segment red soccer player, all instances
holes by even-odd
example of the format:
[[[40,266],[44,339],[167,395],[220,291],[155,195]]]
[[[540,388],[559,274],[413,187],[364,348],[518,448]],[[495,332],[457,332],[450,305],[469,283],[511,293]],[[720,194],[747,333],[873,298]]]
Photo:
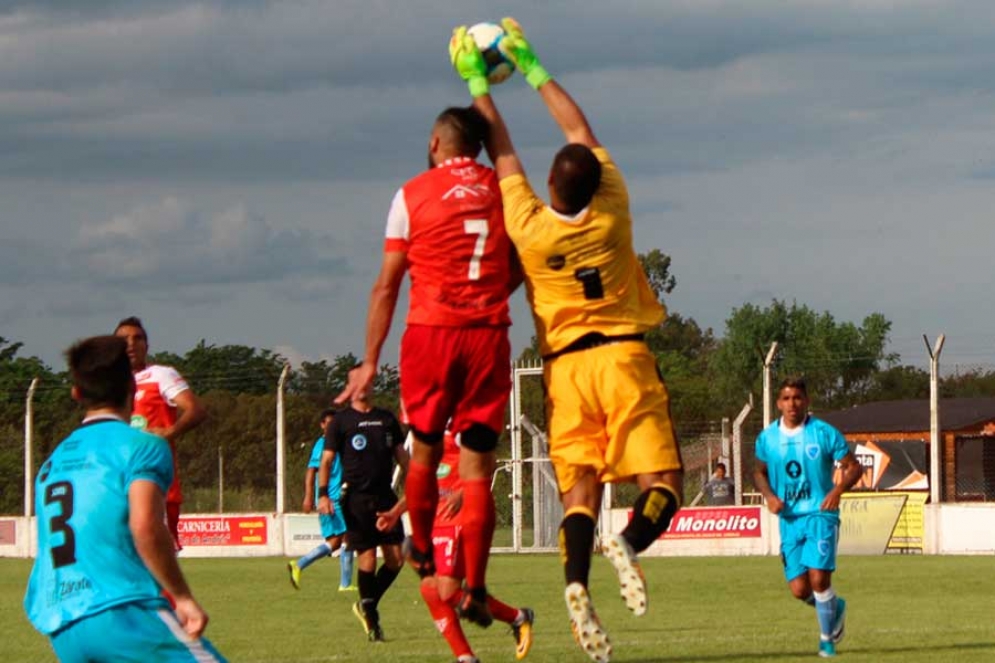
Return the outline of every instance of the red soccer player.
[[[180,482],[180,471],[177,459],[176,443],[180,436],[202,423],[206,417],[206,411],[197,397],[180,374],[171,366],[148,364],[148,337],[141,320],[135,316],[120,320],[115,330],[115,335],[127,341],[127,352],[136,383],[136,391],[131,422],[132,426],[163,437],[168,441],[173,454],[174,468],[173,481],[166,496],[166,513],[167,521],[177,551],[181,550],[178,532],[178,527],[182,498]]]
[[[452,434],[446,431],[442,458],[438,469],[439,503],[432,533],[435,575],[424,577],[421,582],[421,592],[438,629],[447,641],[458,663],[478,663],[459,623],[455,610],[462,596],[462,583],[464,576],[464,562],[462,552],[462,540],[463,520],[460,508],[462,500],[462,484],[459,473],[460,448]],[[521,661],[529,652],[533,639],[534,611],[526,607],[514,608],[489,595],[486,601],[494,618],[510,625],[516,642],[516,658]]]
[[[411,523],[410,562],[423,577],[433,574],[431,533],[438,500],[436,473],[442,454],[442,439],[448,421],[461,440],[460,473],[464,481],[463,506],[467,590],[459,606],[460,616],[484,627],[493,621],[487,606],[485,571],[494,529],[494,503],[489,484],[495,467],[495,450],[510,390],[509,294],[522,280],[515,255],[505,230],[500,193],[494,170],[477,162],[487,128],[480,114],[472,108],[448,108],[433,123],[428,146],[430,169],[408,181],[395,195],[388,215],[383,263],[371,293],[363,362],[350,373],[348,387],[335,399],[339,404],[371,390],[405,273],[410,277],[410,304],[400,352],[401,397],[414,438],[405,491]]]

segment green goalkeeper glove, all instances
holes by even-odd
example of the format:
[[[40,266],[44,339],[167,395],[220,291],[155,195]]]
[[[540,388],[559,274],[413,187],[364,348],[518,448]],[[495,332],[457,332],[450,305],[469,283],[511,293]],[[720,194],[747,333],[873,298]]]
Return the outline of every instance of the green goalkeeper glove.
[[[499,44],[500,50],[521,72],[531,86],[537,90],[544,84],[552,80],[552,76],[543,68],[531,45],[527,40],[519,23],[513,18],[507,17],[501,20],[501,24],[507,35]]]
[[[467,82],[471,96],[476,98],[489,93],[489,84],[487,78],[487,68],[483,57],[472,36],[468,35],[466,26],[460,26],[454,29],[449,47],[450,59],[457,73]]]

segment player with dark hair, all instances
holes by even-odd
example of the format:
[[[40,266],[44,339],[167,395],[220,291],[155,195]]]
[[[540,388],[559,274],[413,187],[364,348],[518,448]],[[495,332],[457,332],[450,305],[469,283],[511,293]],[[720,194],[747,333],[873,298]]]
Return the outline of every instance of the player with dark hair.
[[[617,166],[595,137],[580,107],[544,69],[515,20],[501,22],[507,34],[499,46],[541,98],[569,144],[557,153],[548,177],[550,204],[544,203],[531,188],[502,119],[490,95],[483,58],[464,27],[456,28],[449,48],[456,70],[468,83],[474,103],[491,125],[486,145],[501,185],[506,227],[520,258],[542,355],[550,451],[565,511],[559,541],[565,564],[567,606],[576,640],[591,658],[602,663],[610,659],[611,646],[593,608],[587,586],[596,524],[605,482],[636,481],[640,489],[630,522],[621,533],[609,536],[603,549],[617,572],[625,604],[638,616],[647,609],[646,586],[636,556],[665,532],[683,497],[683,467],[669,408],[669,396],[643,334],[663,322],[665,312],[648,283],[634,250],[627,188]]]
[[[846,602],[836,595],[831,583],[839,537],[839,505],[841,496],[861,479],[862,469],[840,432],[831,425],[808,414],[809,399],[805,381],[800,378],[788,378],[778,388],[777,406],[782,416],[763,430],[757,438],[754,483],[763,496],[769,511],[779,516],[781,556],[788,585],[794,597],[815,607],[820,630],[819,656],[835,657],[835,646],[844,636]],[[840,464],[841,482],[834,485],[834,463]]]
[[[466,580],[468,588],[460,605],[460,616],[485,627],[493,620],[487,609],[485,575],[495,521],[491,479],[496,465],[495,452],[510,390],[509,295],[521,280],[505,228],[498,183],[493,170],[476,161],[488,126],[475,108],[448,108],[434,122],[428,145],[429,170],[406,182],[395,195],[388,214],[383,264],[372,290],[366,328],[366,345],[361,365],[350,372],[348,385],[335,401],[340,403],[371,390],[383,344],[388,334],[405,272],[410,276],[410,302],[399,360],[401,398],[414,438],[405,488],[411,527],[410,563],[421,576],[432,575],[431,529],[438,501],[436,475],[447,421],[462,441],[460,468],[464,481]]]
[[[207,418],[207,413],[200,401],[183,378],[173,367],[148,363],[148,335],[139,317],[129,317],[119,321],[114,334],[126,340],[128,357],[130,361],[136,384],[136,395],[131,420],[131,426],[160,436],[166,439],[172,451],[174,464],[174,478],[166,497],[166,510],[168,523],[177,550],[181,549],[178,531],[180,512],[183,499],[181,488],[177,452],[177,443],[181,436],[201,424]]]
[[[384,641],[378,608],[379,601],[396,578],[403,563],[401,544],[404,539],[404,531],[399,519],[405,508],[404,500],[399,500],[391,486],[395,461],[404,470],[408,465],[408,455],[403,445],[404,438],[398,420],[391,412],[371,405],[365,396],[357,394],[346,409],[338,411],[324,431],[325,442],[318,473],[319,492],[318,513],[332,515],[336,506],[329,497],[329,484],[333,463],[341,462],[343,485],[348,485],[341,498],[341,508],[346,526],[346,544],[357,555],[359,600],[352,607],[371,643]],[[384,563],[377,569],[377,547],[383,555]]]
[[[172,481],[172,454],[163,438],[133,429],[128,424],[135,387],[125,341],[113,335],[82,340],[67,351],[73,398],[86,408],[82,425],[69,435],[43,464],[35,481],[38,551],[23,604],[33,626],[48,637],[60,661],[148,660],[154,654],[155,661],[221,661],[225,660],[202,635],[209,618],[193,596],[177,563],[172,537],[165,521],[165,494]],[[161,592],[167,590],[175,603],[174,610]]]
[[[339,591],[350,591],[356,588],[352,585],[353,551],[343,544],[343,535],[347,529],[341,507],[342,473],[340,456],[336,456],[331,464],[327,495],[333,506],[331,514],[319,513],[321,533],[325,541],[298,559],[289,561],[287,565],[292,586],[296,589],[300,588],[301,574],[305,569],[318,560],[332,555],[336,550],[340,550],[340,580]],[[335,415],[335,410],[329,408],[322,411],[319,418],[319,423],[322,434],[314,443],[304,478],[304,495],[302,508],[305,513],[311,513],[320,499],[318,485],[315,480],[318,473],[325,444],[324,432],[329,426]]]

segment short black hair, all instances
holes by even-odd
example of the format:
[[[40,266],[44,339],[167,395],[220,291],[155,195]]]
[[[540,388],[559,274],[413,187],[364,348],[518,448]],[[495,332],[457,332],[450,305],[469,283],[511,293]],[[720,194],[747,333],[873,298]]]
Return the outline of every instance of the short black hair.
[[[115,328],[115,334],[120,328],[126,326],[140,328],[147,342],[148,340],[148,335],[140,318],[136,316],[131,316],[120,320]]]
[[[69,348],[65,353],[73,385],[76,387],[80,401],[88,409],[99,407],[109,407],[120,408],[126,405],[134,390],[134,380],[129,359],[127,355],[127,342],[122,338],[111,335],[93,337],[79,341]]]
[[[319,418],[319,423],[325,419],[329,417],[333,417],[337,414],[337,410],[333,408],[326,408],[321,411]]]
[[[784,379],[780,384],[778,388],[778,394],[786,388],[792,388],[802,392],[802,394],[808,397],[807,386],[805,379],[799,376],[792,376]]]
[[[557,210],[567,214],[575,214],[585,208],[590,202],[600,185],[602,170],[601,164],[591,149],[583,144],[571,143],[560,149],[554,158],[551,170],[551,180],[554,192],[566,209]]]
[[[724,462],[718,462],[715,467],[716,470],[720,468],[724,470],[728,470]]]
[[[469,107],[449,107],[442,111],[436,119],[435,126],[440,132],[442,139],[452,145],[459,154],[475,158],[480,152],[489,131],[489,123],[477,109],[471,106]]]

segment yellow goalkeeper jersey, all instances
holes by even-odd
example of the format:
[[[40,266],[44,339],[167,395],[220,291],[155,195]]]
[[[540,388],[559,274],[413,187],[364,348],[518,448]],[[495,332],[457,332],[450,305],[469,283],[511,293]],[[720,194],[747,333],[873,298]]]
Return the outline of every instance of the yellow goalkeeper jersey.
[[[599,147],[593,151],[602,165],[602,178],[598,189],[589,206],[573,217],[562,216],[537,197],[524,175],[513,175],[500,180],[507,232],[519,253],[542,355],[559,351],[582,336],[594,332],[612,336],[641,333],[659,324],[667,313],[652,291],[634,250],[628,193],[622,176],[606,150]]]

